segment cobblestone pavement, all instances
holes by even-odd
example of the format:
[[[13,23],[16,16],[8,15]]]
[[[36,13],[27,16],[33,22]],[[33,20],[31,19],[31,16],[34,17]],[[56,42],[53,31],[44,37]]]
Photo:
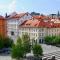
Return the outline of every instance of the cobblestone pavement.
[[[0,60],[12,60],[10,56],[0,56]]]
[[[43,53],[45,57],[50,58],[53,56],[57,57],[56,58],[56,60],[60,60],[60,48],[55,46],[48,45],[44,44],[41,44],[41,45],[43,49]]]
[[[60,51],[60,48],[55,46],[48,45],[44,44],[41,44],[41,45],[43,49],[43,54],[46,54],[58,51]]]

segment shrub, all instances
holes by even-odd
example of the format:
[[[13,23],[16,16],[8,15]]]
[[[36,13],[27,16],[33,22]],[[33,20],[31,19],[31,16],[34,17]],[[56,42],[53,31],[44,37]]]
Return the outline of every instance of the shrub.
[[[59,45],[60,43],[60,37],[58,36],[46,36],[45,38],[45,42],[46,44],[55,45]]]
[[[11,50],[12,54],[11,52],[12,58],[14,58],[18,59],[18,60],[24,56],[24,47],[21,45],[14,45],[12,48],[12,52]]]
[[[30,44],[30,38],[28,34],[24,34],[26,35],[22,35],[22,39],[25,51],[25,53],[29,53],[31,49]]]
[[[28,35],[22,35],[22,37],[18,37],[17,42],[12,48],[12,49],[11,53],[12,51],[11,56],[14,58],[19,59],[27,55],[25,54],[28,53],[30,50],[30,39]]]
[[[3,37],[1,34],[0,37],[0,48],[2,49],[3,48],[12,47],[13,43],[13,40],[12,39],[8,37]]]
[[[4,42],[4,47],[12,47],[13,43],[13,40],[11,38],[7,37],[5,37]]]
[[[50,36],[46,36],[45,39],[45,43],[47,44],[51,44],[52,42],[52,37]]]
[[[4,46],[3,41],[4,43],[4,39],[2,35],[0,35],[0,48],[1,50]]]
[[[43,55],[43,51],[41,45],[35,44],[33,47],[33,54],[36,56],[42,56]]]

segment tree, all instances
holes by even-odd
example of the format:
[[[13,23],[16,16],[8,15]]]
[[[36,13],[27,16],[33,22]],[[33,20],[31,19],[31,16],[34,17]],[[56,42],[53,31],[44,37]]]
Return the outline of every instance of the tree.
[[[28,34],[27,33],[24,35],[22,35],[22,39],[24,47],[25,53],[29,53],[31,50],[30,44],[31,46],[30,42],[30,38]]]
[[[21,37],[18,37],[17,40],[17,45],[22,45],[22,41]]]
[[[53,44],[55,45],[60,44],[60,37],[58,36],[56,36],[53,40]]]
[[[41,45],[35,44],[33,47],[33,52],[34,56],[37,56],[38,57],[43,55],[43,51]]]
[[[52,42],[52,37],[51,36],[47,36],[43,39],[45,39],[45,43],[47,44],[51,44]]]
[[[4,47],[12,47],[13,43],[13,40],[11,38],[7,37],[5,37],[4,40],[3,44],[4,42]]]
[[[40,15],[40,13],[32,12],[31,13],[32,17],[34,15]]]
[[[56,45],[60,44],[60,36],[46,36],[45,39],[45,43],[47,44]]]
[[[19,37],[18,36],[17,43],[13,45],[11,53],[12,58],[16,58],[18,60],[21,58],[23,58],[24,54],[24,47],[22,43],[22,39]]]
[[[2,35],[0,33],[0,48],[1,50],[4,46],[3,41],[4,43],[4,39]]]
[[[11,54],[12,58],[16,58],[18,60],[21,58],[23,58],[24,54],[24,47],[21,45],[14,45],[12,48],[12,52],[11,50],[12,53]]]
[[[13,41],[11,38],[2,36],[1,34],[0,36],[0,49],[8,47],[12,47]]]
[[[12,49],[11,53],[12,51],[11,55],[12,57],[18,59],[19,60],[19,59],[24,57],[25,55],[26,57],[26,52],[27,54],[30,50],[30,39],[28,35],[26,34],[24,35],[21,36],[23,37],[18,37],[17,42],[12,48]]]

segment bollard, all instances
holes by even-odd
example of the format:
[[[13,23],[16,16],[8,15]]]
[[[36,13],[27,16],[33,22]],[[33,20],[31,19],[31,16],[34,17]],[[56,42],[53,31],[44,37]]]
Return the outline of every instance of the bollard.
[[[52,58],[48,58],[48,60],[52,60]]]
[[[54,54],[52,57],[52,60],[56,60]]]
[[[47,60],[47,57],[43,57],[45,58],[42,58],[42,60]]]

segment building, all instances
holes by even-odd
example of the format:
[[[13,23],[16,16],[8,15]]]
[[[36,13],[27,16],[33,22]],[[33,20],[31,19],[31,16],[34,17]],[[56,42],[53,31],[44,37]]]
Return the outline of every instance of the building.
[[[19,33],[19,29],[18,26],[20,25],[25,21],[29,19],[32,19],[32,16],[28,13],[22,13],[18,14],[14,12],[15,13],[10,14],[12,15],[7,16],[6,20],[7,18],[7,35],[13,39],[13,40],[17,40],[15,39],[17,38]]]
[[[19,28],[19,36],[22,36],[22,34],[28,33],[29,37],[30,35],[31,42],[34,38],[35,41],[37,41],[37,43],[43,43],[44,41],[44,37],[47,36],[54,36],[52,35],[56,36],[54,35],[60,35],[60,23],[55,23],[49,20],[47,22],[44,18],[44,20],[39,19],[41,20],[35,19],[31,20],[28,20],[24,22],[24,23],[19,26],[20,30]]]
[[[6,36],[6,21],[4,17],[2,16],[0,16],[0,33],[2,36]]]
[[[57,14],[52,14],[48,15],[49,17],[53,19],[56,18],[60,19],[60,12],[58,10]]]

